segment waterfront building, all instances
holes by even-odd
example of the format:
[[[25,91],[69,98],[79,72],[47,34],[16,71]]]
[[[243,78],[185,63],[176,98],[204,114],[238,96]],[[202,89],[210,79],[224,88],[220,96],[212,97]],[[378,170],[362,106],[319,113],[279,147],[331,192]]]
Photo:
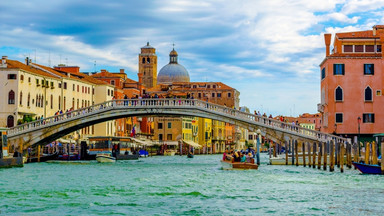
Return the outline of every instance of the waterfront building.
[[[200,118],[199,116],[198,121],[198,134],[199,140],[198,144],[201,146],[203,150],[202,153],[213,153],[212,144],[212,120],[207,118]]]
[[[226,139],[225,134],[225,122],[217,121],[218,120],[213,120],[212,123],[212,139],[213,149],[213,153],[220,152],[224,152],[225,150]]]
[[[383,72],[383,62],[382,47],[384,43],[384,25],[375,25],[372,30],[338,33],[335,34],[332,51],[330,54],[331,34],[324,34],[326,50],[325,58],[320,64],[321,90],[321,102],[318,106],[318,110],[322,115],[322,121],[321,132],[334,133],[356,139],[359,136],[370,138],[374,134],[384,132],[384,113],[381,111],[384,106],[384,99],[382,95],[384,81]]]
[[[27,58],[25,63],[9,59],[5,56],[3,56],[0,63],[0,85],[4,87],[1,95],[4,101],[0,106],[0,126],[7,127],[12,127],[18,124],[55,115],[59,112],[65,113],[67,110],[76,109],[88,106],[112,98],[114,88],[106,83],[80,73],[78,67],[71,67],[56,69],[33,63]],[[93,127],[86,127],[68,136],[74,138],[83,139],[89,135],[101,132]],[[99,134],[106,135],[106,131]],[[112,134],[114,130],[109,130]]]

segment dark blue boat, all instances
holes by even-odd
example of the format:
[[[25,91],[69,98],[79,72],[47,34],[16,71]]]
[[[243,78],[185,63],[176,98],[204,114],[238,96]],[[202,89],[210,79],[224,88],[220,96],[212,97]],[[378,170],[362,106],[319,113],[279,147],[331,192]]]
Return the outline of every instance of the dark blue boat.
[[[384,173],[381,173],[381,166],[377,165],[373,165],[369,164],[361,163],[352,162],[352,163],[358,170],[364,174],[384,174]]]

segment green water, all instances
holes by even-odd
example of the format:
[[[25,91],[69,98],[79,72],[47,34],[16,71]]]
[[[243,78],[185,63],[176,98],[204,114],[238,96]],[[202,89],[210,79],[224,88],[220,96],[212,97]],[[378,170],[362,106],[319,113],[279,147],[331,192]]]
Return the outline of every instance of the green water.
[[[204,155],[189,159],[185,156],[143,158],[138,161],[119,161],[114,164],[100,164],[93,161],[84,163],[39,163],[27,164],[22,168],[0,169],[0,215],[269,215],[384,215],[384,176],[361,175],[355,170],[347,170],[342,174],[337,170],[333,173],[317,169],[291,166],[271,166],[266,164],[268,156],[262,155],[262,164],[259,170],[239,170],[235,171],[221,170],[219,161],[220,155]]]

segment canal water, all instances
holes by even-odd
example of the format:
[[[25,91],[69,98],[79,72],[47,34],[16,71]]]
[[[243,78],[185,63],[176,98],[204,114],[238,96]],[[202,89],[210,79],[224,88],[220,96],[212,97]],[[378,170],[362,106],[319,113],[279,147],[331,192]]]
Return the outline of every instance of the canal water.
[[[333,173],[317,169],[291,166],[267,166],[267,155],[262,155],[262,164],[259,170],[221,170],[220,155],[199,155],[192,159],[183,156],[142,158],[137,161],[119,161],[114,164],[100,164],[94,161],[78,163],[39,163],[27,164],[22,168],[0,169],[0,215],[330,215],[383,215],[384,207],[384,176],[362,175],[354,170],[347,170],[342,174],[338,170]]]

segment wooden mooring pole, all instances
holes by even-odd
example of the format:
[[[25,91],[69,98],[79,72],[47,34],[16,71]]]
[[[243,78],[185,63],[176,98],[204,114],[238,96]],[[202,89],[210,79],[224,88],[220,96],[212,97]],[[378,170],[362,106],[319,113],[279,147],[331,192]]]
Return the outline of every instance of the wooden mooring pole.
[[[295,140],[295,154],[296,162],[296,166],[299,166],[298,149],[298,142],[299,141]]]
[[[365,142],[365,147],[366,145],[365,150],[365,164],[369,164],[369,160],[370,150],[370,146],[369,142]]]
[[[339,155],[340,161],[340,172],[343,173],[344,171],[344,143],[340,143],[340,157]]]
[[[334,171],[334,142],[332,139],[330,142],[330,149],[329,153],[330,163],[329,171],[332,172]]]
[[[384,157],[383,159],[384,155],[384,142],[381,142],[381,158],[382,156],[381,161],[381,174],[384,174]]]
[[[323,149],[324,149],[323,152],[323,161],[324,159],[323,164],[323,170],[327,170],[327,161],[328,151],[326,150],[328,150],[327,146],[328,148],[327,142],[324,142],[323,145],[324,146]]]
[[[288,145],[288,141],[285,141],[285,157],[286,165],[288,165],[288,149],[289,151]]]
[[[316,143],[315,141],[313,144],[313,162],[312,166],[315,170],[316,166],[316,156],[317,152]]]
[[[291,155],[292,153],[291,161],[291,165],[294,165],[296,163],[294,162],[295,156],[295,140],[291,140],[291,144],[292,150]]]
[[[38,162],[40,162],[40,151],[41,147],[42,146],[38,145]]]
[[[301,143],[302,147],[302,152],[303,162],[303,166],[306,167],[306,160],[305,156],[306,158],[305,151],[305,142],[303,142]]]
[[[347,166],[350,170],[352,167],[352,143],[347,143],[348,149],[348,162]]]
[[[307,142],[308,150],[308,165],[310,169],[311,167],[311,163],[312,165],[311,161],[312,157],[311,156],[311,146],[309,142]]]
[[[318,157],[318,169],[321,169],[321,165],[322,153],[322,145],[320,141],[318,145],[319,146]]]
[[[374,165],[378,164],[377,151],[377,144],[374,140],[372,143],[372,164],[374,164]]]
[[[340,145],[342,145],[338,142],[336,142],[335,145],[335,166],[336,164],[339,169],[340,167],[340,156],[339,158],[340,154]]]

